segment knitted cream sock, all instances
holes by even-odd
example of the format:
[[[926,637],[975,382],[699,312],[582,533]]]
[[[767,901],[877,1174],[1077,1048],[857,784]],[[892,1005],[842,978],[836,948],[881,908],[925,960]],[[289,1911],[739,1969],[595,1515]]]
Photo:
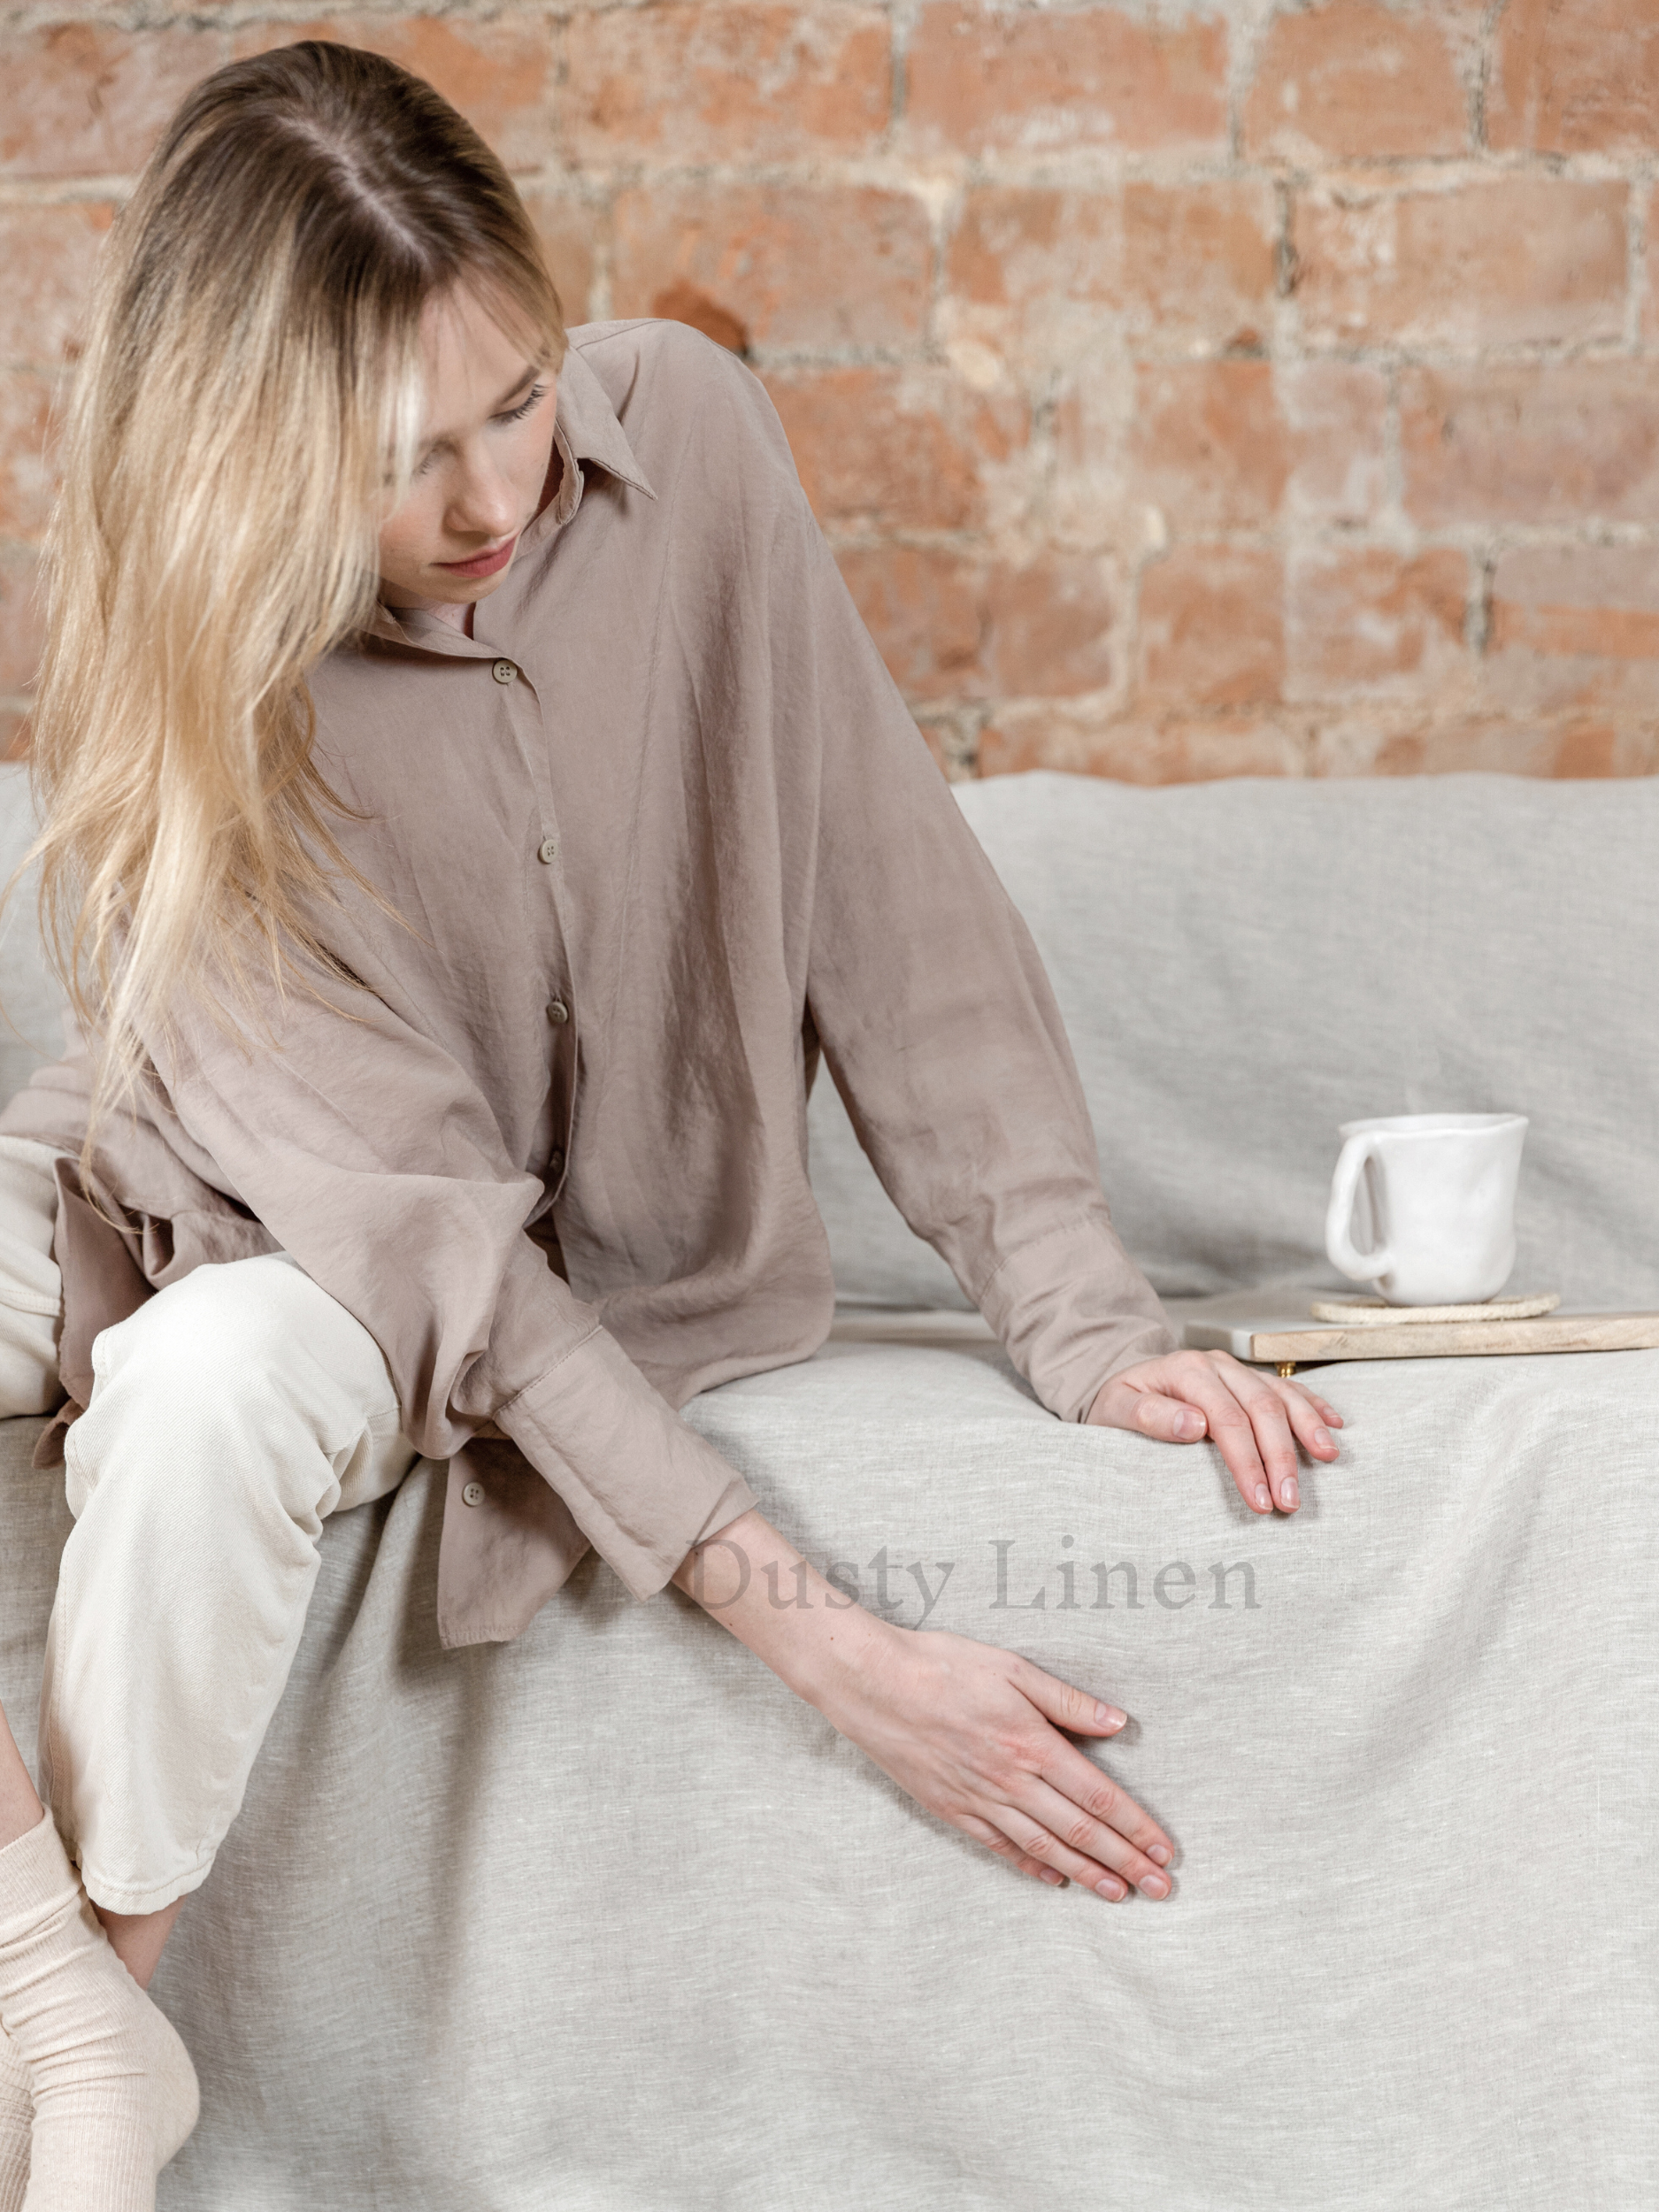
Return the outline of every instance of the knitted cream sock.
[[[194,2070],[181,2041],[112,1952],[48,1813],[37,1827],[0,1851],[0,2024],[27,2070],[35,2109],[25,2212],[154,2212],[156,2176],[183,2142],[196,2121],[197,2093]]]
[[[9,2039],[0,2033],[0,2212],[21,2212],[29,2175],[29,2158],[33,2109],[27,2070]]]

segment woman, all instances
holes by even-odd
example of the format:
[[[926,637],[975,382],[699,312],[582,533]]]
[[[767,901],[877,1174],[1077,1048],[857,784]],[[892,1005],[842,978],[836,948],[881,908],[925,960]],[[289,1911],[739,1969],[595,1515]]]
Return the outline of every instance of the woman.
[[[1156,1300],[1111,1233],[1078,1082],[1037,956],[932,764],[839,583],[761,387],[736,361],[676,325],[599,325],[567,336],[523,209],[498,163],[431,88],[376,57],[311,42],[221,71],[185,102],[115,232],[69,430],[35,743],[48,895],[88,1042],[15,1100],[0,1123],[11,1412],[65,1405],[64,1455],[72,1510],[42,1693],[43,1815],[13,1750],[0,1779],[0,1885],[37,1982],[42,1943],[122,2022],[119,2079],[87,2062],[71,2109],[0,1939],[0,2015],[35,2107],[35,2205],[91,2203],[77,2160],[114,2207],[140,2203],[193,2108],[173,2048],[137,1994],[234,1816],[302,1628],[323,1517],[387,1493],[422,1452],[451,1462],[438,1601],[446,1643],[513,1636],[592,1543],[641,1598],[674,1579],[925,1806],[1036,1879],[1165,1897],[1171,1841],[1060,1732],[1110,1736],[1125,1717],[1001,1650],[886,1624],[828,1589],[674,1408],[712,1383],[809,1356],[826,1333],[833,1290],[804,1166],[804,1096],[821,1052],[895,1200],[945,1255],[1051,1410],[1175,1440],[1212,1436],[1254,1511],[1296,1509],[1296,1445],[1331,1459],[1330,1408],[1220,1357],[1176,1354]],[[71,1915],[61,1832],[113,1949]],[[794,1571],[803,1604],[768,1604],[765,1568]]]

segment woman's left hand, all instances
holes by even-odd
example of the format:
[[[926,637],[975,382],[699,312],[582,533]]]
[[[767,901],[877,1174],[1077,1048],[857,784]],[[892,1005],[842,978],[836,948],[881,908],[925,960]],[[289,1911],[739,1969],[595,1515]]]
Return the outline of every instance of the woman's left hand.
[[[1338,1456],[1338,1446],[1329,1429],[1343,1425],[1336,1409],[1294,1381],[1263,1373],[1223,1353],[1185,1350],[1137,1363],[1121,1371],[1099,1391],[1087,1415],[1089,1424],[1119,1427],[1164,1440],[1193,1443],[1208,1436],[1215,1442],[1247,1505],[1254,1511],[1294,1511],[1299,1504],[1297,1444],[1315,1458],[1328,1463]]]

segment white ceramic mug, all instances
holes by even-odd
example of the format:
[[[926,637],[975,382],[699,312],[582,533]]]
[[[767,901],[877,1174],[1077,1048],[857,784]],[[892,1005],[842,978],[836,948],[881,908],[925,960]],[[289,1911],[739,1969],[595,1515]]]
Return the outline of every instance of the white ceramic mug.
[[[1341,1125],[1344,1146],[1336,1168],[1326,1221],[1326,1250],[1333,1263],[1350,1279],[1372,1283],[1387,1302],[1408,1307],[1484,1302],[1503,1288],[1515,1262],[1514,1203],[1527,1118],[1517,1114],[1456,1115],[1437,1113],[1358,1121]],[[1356,1241],[1356,1210],[1367,1216],[1371,1248],[1361,1250]]]

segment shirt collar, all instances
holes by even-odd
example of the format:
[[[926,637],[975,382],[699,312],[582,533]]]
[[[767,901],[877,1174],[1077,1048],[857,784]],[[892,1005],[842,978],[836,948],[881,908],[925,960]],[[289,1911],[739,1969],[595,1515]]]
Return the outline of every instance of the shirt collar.
[[[600,381],[575,346],[570,346],[558,372],[557,419],[577,459],[594,461],[619,480],[654,500],[657,495],[641,468]]]
[[[638,462],[598,379],[574,346],[568,348],[558,373],[554,442],[563,465],[559,491],[524,530],[518,558],[570,521],[582,501],[583,481],[580,463],[589,460],[630,488],[654,500],[657,496]],[[365,634],[396,643],[416,644],[468,657],[489,657],[495,649],[464,635],[433,614],[414,609],[396,612],[378,605]]]

